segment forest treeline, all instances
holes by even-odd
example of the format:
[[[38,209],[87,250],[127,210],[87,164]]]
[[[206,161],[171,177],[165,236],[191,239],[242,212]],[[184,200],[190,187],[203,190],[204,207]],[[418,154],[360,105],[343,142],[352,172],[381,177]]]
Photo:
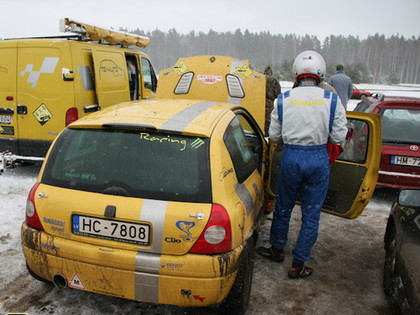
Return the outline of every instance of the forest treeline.
[[[148,36],[151,44],[144,50],[150,57],[155,67],[158,72],[174,65],[179,58],[200,55],[225,55],[249,60],[253,69],[262,73],[266,66],[270,64],[276,78],[280,80],[294,80],[291,76],[291,69],[294,59],[299,52],[306,50],[314,50],[320,52],[326,60],[328,76],[335,73],[335,64],[344,64],[346,73],[351,77],[354,83],[384,83],[388,84],[407,83],[413,83],[420,84],[420,36],[408,38],[397,35],[387,38],[383,35],[375,34],[363,39],[352,36],[347,37],[331,35],[325,38],[322,43],[315,35],[298,36],[294,34],[276,35],[269,32],[252,33],[247,30],[243,32],[239,29],[234,32],[216,32],[211,30],[207,33],[191,31],[187,34],[180,34],[174,29],[164,32],[157,30],[148,33],[138,29],[130,32]]]

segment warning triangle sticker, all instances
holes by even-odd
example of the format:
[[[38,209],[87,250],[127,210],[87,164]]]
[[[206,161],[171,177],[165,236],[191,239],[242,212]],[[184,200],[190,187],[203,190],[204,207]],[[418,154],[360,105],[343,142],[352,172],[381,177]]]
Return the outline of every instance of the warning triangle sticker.
[[[76,273],[75,272],[70,282],[69,283],[69,287],[75,288],[78,289],[86,290],[86,288],[80,278],[78,274]]]

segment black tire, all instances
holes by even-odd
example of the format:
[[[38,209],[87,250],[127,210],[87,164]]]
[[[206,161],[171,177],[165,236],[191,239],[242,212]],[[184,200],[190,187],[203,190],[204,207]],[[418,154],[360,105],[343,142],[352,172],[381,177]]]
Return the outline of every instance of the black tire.
[[[231,315],[240,315],[245,314],[246,310],[247,310],[250,298],[252,281],[253,271],[253,258],[255,246],[255,240],[252,236],[248,241],[248,242],[242,254],[239,268],[237,276],[233,286],[227,298],[222,304],[220,308],[223,312],[225,314],[229,313]]]
[[[52,284],[52,282],[45,279],[39,276],[33,272],[30,268],[26,262],[26,267],[29,273],[33,278],[37,280],[45,283],[49,283]]]
[[[396,279],[399,276],[397,268],[397,257],[396,236],[396,232],[394,227],[392,227],[388,234],[385,246],[385,252],[386,250],[385,256],[383,278],[383,287],[385,294],[389,297],[392,302],[395,302],[396,295],[397,291],[396,283]]]

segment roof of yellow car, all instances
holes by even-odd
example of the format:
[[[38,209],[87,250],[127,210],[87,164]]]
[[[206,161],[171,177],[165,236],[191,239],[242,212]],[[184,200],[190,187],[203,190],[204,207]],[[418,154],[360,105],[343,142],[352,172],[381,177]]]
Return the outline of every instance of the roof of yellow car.
[[[155,99],[146,101],[135,101],[122,103],[112,106],[100,111],[86,116],[71,124],[70,127],[75,128],[87,127],[92,128],[106,126],[110,127],[135,128],[138,126],[146,126],[160,130],[172,131],[181,133],[198,135],[208,137],[221,117],[235,105],[201,100],[169,99]]]

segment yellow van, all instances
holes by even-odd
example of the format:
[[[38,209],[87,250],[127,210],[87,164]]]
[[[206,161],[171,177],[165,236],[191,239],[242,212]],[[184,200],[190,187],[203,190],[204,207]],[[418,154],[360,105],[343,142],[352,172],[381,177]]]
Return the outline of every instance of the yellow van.
[[[59,37],[14,39],[0,41],[0,152],[8,150],[21,157],[44,157],[52,141],[67,125],[90,112],[97,111],[104,107],[124,101],[143,99],[153,97],[156,90],[157,80],[152,64],[148,56],[139,50],[126,48],[128,46],[146,47],[149,42],[148,38],[132,34],[110,31],[65,18],[62,22],[60,31],[73,31],[73,35]],[[103,44],[105,40],[109,44]]]

